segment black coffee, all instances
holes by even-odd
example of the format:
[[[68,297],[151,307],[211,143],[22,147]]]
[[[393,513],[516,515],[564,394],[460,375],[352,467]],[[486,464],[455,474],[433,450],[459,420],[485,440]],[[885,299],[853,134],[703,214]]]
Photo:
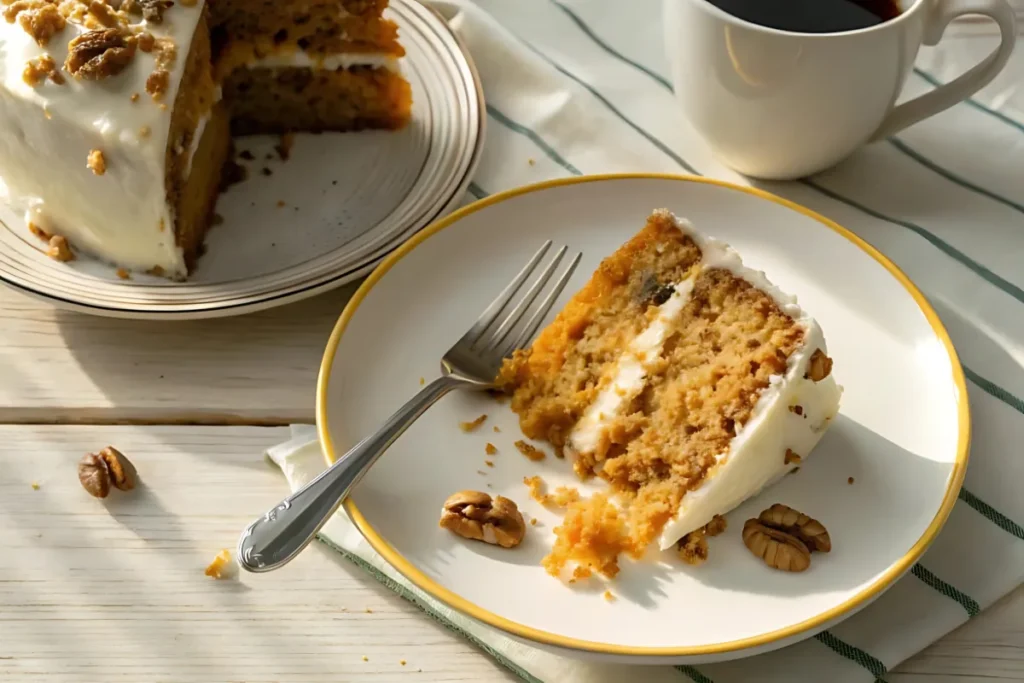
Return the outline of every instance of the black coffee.
[[[900,15],[899,0],[709,0],[713,5],[742,20],[767,27],[786,31],[804,33],[834,33],[865,28],[885,22]]]

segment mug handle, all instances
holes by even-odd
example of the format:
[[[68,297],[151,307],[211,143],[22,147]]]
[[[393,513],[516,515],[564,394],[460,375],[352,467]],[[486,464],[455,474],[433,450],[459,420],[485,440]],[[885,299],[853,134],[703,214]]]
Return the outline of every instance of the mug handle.
[[[983,15],[995,21],[999,28],[1001,37],[999,46],[982,61],[954,80],[927,93],[895,107],[884,120],[872,137],[872,141],[884,139],[922,120],[940,112],[968,98],[993,80],[1007,63],[1013,50],[1016,37],[1016,19],[1014,11],[1006,0],[938,0],[929,11],[924,30],[923,44],[933,46],[939,42],[945,29],[952,20],[963,15]]]

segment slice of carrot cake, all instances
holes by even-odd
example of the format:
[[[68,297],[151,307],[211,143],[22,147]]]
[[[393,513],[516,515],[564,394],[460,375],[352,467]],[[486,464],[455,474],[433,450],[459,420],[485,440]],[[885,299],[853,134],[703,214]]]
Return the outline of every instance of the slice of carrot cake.
[[[653,213],[642,230],[607,259],[533,344],[506,362],[500,378],[527,437],[544,440],[572,458],[576,472],[584,478],[596,475],[607,480],[616,499],[614,506],[603,493],[573,504],[557,531],[555,548],[544,564],[556,575],[570,562],[577,564],[577,577],[595,570],[611,577],[618,570],[614,558],[623,551],[638,557],[655,538],[665,549],[757,493],[806,459],[838,411],[841,389],[836,384],[821,329],[814,320],[761,273],[745,267],[737,253],[721,241],[698,235],[688,223],[661,209]]]

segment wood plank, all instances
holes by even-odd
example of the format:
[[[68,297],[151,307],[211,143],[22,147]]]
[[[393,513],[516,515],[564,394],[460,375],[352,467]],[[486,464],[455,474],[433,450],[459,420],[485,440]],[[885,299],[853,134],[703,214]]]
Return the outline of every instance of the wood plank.
[[[359,570],[321,547],[312,548],[279,572],[216,582],[202,572],[219,548],[234,546],[240,528],[281,497],[286,488],[280,473],[258,456],[264,448],[287,438],[287,429],[259,427],[87,426],[0,426],[0,549],[0,681],[119,681],[224,682],[398,681],[504,683],[516,680],[490,659],[419,612]],[[886,677],[892,683],[965,683],[972,680],[1024,680],[1024,591],[1020,591]],[[83,453],[111,443],[121,449],[135,462],[144,485],[130,494],[113,493],[105,502],[90,498],[77,482],[76,462]]]
[[[203,321],[153,322],[107,319],[58,310],[0,286],[0,423],[35,423],[285,424],[313,420],[315,382],[322,353],[333,325],[356,285],[351,285],[306,301],[241,317]]]
[[[515,681],[498,666],[334,553],[315,546],[280,572],[215,582],[203,570],[221,547],[233,547],[241,528],[285,493],[284,477],[258,455],[264,448],[287,438],[286,428],[91,427],[0,426],[0,509],[4,517],[0,538],[0,681],[167,681],[175,683],[243,681],[250,683],[269,681]],[[90,497],[77,481],[76,462],[83,452],[111,443],[124,451],[136,465],[144,486],[130,493],[113,492],[105,502]]]

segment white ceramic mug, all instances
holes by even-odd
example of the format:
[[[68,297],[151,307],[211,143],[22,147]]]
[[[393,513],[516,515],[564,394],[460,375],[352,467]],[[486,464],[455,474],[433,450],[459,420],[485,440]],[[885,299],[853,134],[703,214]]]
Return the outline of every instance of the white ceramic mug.
[[[769,28],[738,19],[705,0],[664,0],[665,38],[676,94],[687,117],[724,163],[747,175],[768,179],[793,179],[814,173],[838,163],[866,142],[882,139],[965,99],[990,82],[1006,64],[1012,51],[1016,33],[1014,12],[1006,0],[901,0],[906,10],[889,21],[859,30],[825,34],[795,33]],[[1001,36],[1000,44],[989,56],[955,80],[908,102],[894,105],[921,45],[936,45],[951,20],[967,14],[983,15],[997,22]]]

